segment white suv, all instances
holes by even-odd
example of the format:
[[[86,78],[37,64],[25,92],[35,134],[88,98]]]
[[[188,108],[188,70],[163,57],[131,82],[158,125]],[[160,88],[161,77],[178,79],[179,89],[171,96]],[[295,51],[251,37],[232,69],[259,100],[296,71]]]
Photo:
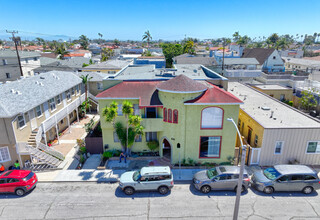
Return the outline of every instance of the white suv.
[[[167,194],[174,184],[173,179],[173,175],[170,169],[170,167],[166,166],[154,166],[150,167],[144,167],[140,170],[136,171],[131,171],[123,173],[120,178],[119,187],[128,195],[132,195],[136,191],[159,191],[160,194]]]

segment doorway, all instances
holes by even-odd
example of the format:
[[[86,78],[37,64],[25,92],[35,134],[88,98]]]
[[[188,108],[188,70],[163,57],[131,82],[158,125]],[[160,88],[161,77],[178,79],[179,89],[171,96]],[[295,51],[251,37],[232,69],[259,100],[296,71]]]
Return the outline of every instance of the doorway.
[[[33,109],[29,111],[29,116],[31,123],[31,127],[32,131],[36,129],[37,127],[37,123],[34,111],[34,109]]]
[[[252,130],[250,127],[249,127],[248,128],[248,133],[247,142],[250,146],[251,144]]]
[[[162,143],[163,153],[163,157],[164,157],[170,160],[171,162],[171,146],[167,139],[164,138]]]

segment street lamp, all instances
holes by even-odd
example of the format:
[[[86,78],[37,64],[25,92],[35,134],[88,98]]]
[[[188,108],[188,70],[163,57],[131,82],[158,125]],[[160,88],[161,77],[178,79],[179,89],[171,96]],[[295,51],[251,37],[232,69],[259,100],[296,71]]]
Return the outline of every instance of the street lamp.
[[[245,156],[246,146],[243,145],[243,141],[242,140],[241,135],[238,128],[236,124],[232,118],[227,118],[228,121],[232,122],[236,129],[239,136],[240,141],[242,150],[241,162],[240,167],[240,171],[239,175],[237,188],[236,195],[236,199],[233,216],[233,220],[237,220],[238,218],[239,209],[241,192],[242,185],[243,179],[244,168]]]

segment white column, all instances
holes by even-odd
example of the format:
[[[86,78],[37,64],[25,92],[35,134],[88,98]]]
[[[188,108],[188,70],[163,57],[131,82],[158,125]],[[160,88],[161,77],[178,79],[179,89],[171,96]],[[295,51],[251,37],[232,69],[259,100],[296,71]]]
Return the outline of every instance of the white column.
[[[43,133],[45,141],[45,145],[47,146],[47,139],[45,129],[44,123],[43,125],[42,123]]]
[[[55,114],[55,118],[56,126],[55,124],[56,129],[56,133],[58,141],[58,144],[60,144],[59,133],[58,129],[58,125],[56,124],[58,124],[57,119]]]
[[[78,110],[78,106],[76,109],[77,121],[79,124],[79,119]]]
[[[71,133],[70,122],[68,110],[68,105],[67,107],[67,117],[68,125],[69,133]]]

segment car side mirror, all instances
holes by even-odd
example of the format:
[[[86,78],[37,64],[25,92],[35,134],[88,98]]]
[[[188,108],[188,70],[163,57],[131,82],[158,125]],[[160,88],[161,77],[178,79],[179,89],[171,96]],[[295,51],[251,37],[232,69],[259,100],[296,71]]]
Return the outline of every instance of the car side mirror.
[[[279,178],[277,181],[277,182],[281,183],[282,182]]]

